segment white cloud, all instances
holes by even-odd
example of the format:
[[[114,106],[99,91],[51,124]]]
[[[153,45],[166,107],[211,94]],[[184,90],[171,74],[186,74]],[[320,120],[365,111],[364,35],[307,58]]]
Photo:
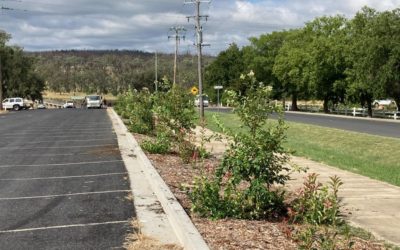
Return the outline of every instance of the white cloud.
[[[112,49],[139,49],[153,51],[173,52],[174,48],[173,43],[168,41],[168,29],[172,26],[183,25],[188,29],[186,41],[182,42],[181,49],[194,51],[192,45],[195,40],[193,28],[194,24],[193,19],[189,24],[185,18],[194,14],[194,6],[182,4],[184,0],[77,0],[25,0],[21,2],[7,1],[2,4],[15,10],[4,11],[0,23],[0,27],[12,35],[11,43],[19,45],[28,50],[35,50],[93,48]],[[204,41],[212,45],[205,48],[205,53],[216,53],[233,42],[243,45],[247,43],[247,38],[276,30],[288,29],[298,27],[318,16],[340,14],[351,17],[364,6],[367,5],[380,11],[393,9],[400,6],[400,0],[252,0],[213,0],[211,4],[202,4],[202,13],[210,16],[209,21],[203,24],[204,32]]]

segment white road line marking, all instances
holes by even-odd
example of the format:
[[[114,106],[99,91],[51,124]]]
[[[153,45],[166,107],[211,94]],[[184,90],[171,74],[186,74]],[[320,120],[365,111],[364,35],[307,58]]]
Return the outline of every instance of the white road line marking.
[[[22,165],[0,165],[0,168],[4,168],[21,167],[37,167],[56,166],[62,166],[81,165],[86,165],[97,164],[108,163],[112,163],[123,162],[123,160],[113,160],[109,161],[104,161],[86,162],[67,163],[62,163],[44,164],[40,164]]]
[[[35,199],[51,198],[62,197],[79,196],[84,195],[103,194],[116,193],[131,192],[131,190],[114,190],[110,191],[105,191],[91,192],[75,193],[65,194],[51,195],[37,196],[17,197],[0,197],[0,201],[15,200]]]
[[[15,150],[19,150],[36,149],[49,149],[47,148],[56,149],[60,149],[79,148],[91,148],[102,147],[113,146],[118,147],[118,145],[116,144],[104,144],[100,145],[90,145],[72,146],[56,146],[38,147],[19,147],[15,146],[4,148],[0,148],[1,151]]]
[[[39,180],[43,180],[62,179],[68,179],[81,178],[100,177],[106,176],[121,175],[126,175],[127,173],[128,172],[123,172],[121,173],[113,173],[101,174],[89,175],[71,176],[50,177],[45,177],[27,178],[20,178],[0,179],[0,181],[22,181]]]
[[[25,232],[42,230],[59,229],[69,228],[80,227],[96,226],[103,225],[122,224],[128,223],[131,221],[129,220],[125,220],[123,221],[115,221],[96,223],[76,224],[67,225],[53,226],[44,227],[32,228],[19,229],[11,230],[4,230],[0,231],[0,233],[4,234],[7,233],[12,233]]]

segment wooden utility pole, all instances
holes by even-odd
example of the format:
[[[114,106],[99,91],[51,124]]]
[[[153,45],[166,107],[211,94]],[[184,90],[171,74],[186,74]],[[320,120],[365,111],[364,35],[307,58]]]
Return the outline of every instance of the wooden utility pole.
[[[210,3],[210,1],[194,0],[185,1],[185,4],[195,4],[196,13],[195,16],[191,16],[187,17],[188,19],[193,18],[195,21],[196,35],[197,39],[196,43],[198,58],[198,78],[199,84],[198,82],[199,95],[200,117],[201,120],[204,120],[204,114],[203,93],[203,80],[202,67],[203,69],[202,60],[202,47],[205,46],[210,46],[207,44],[203,44],[203,32],[201,24],[201,21],[204,17],[207,21],[208,17],[209,16],[202,16],[200,13],[201,9],[200,7],[201,3]]]
[[[169,30],[174,32],[174,35],[172,35],[168,36],[169,40],[170,38],[174,38],[175,40],[175,52],[174,61],[173,82],[174,86],[176,84],[177,66],[178,48],[181,38],[184,39],[185,39],[185,35],[182,35],[179,33],[186,32],[186,29],[180,26],[178,27],[171,27]]]
[[[3,100],[3,87],[2,80],[3,82],[2,77],[2,68],[1,53],[0,56],[0,112],[3,108],[2,104]]]
[[[154,80],[155,86],[155,92],[159,91],[158,90],[158,61],[157,50],[155,53],[155,82]]]

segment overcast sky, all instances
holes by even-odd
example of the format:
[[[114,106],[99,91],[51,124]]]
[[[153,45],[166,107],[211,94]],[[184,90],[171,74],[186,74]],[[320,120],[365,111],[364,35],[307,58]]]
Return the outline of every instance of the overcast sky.
[[[194,21],[187,22],[186,16],[194,15],[194,4],[183,4],[184,0],[9,0],[0,0],[2,7],[0,19],[0,28],[13,35],[10,44],[19,45],[29,51],[36,51],[60,49],[134,49],[152,52],[159,51],[170,53],[174,52],[174,41],[168,40],[169,28],[173,26],[183,26],[187,29],[186,40],[181,42],[180,52],[195,52],[193,45],[194,39]],[[214,0],[209,3],[203,3],[201,11],[203,15],[210,15],[208,21],[204,23],[204,42],[212,45],[204,49],[205,53],[215,54],[224,49],[232,42],[242,45],[247,44],[247,38],[272,31],[299,27],[318,16],[342,14],[350,18],[365,5],[381,11],[400,7],[400,0]]]

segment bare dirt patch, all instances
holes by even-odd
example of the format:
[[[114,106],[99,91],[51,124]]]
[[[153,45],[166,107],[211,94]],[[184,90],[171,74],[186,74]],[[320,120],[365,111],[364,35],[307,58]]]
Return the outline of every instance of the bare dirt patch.
[[[87,151],[88,154],[99,156],[116,156],[120,155],[120,152],[118,146],[114,146],[110,145],[111,146],[103,146],[94,148]]]

